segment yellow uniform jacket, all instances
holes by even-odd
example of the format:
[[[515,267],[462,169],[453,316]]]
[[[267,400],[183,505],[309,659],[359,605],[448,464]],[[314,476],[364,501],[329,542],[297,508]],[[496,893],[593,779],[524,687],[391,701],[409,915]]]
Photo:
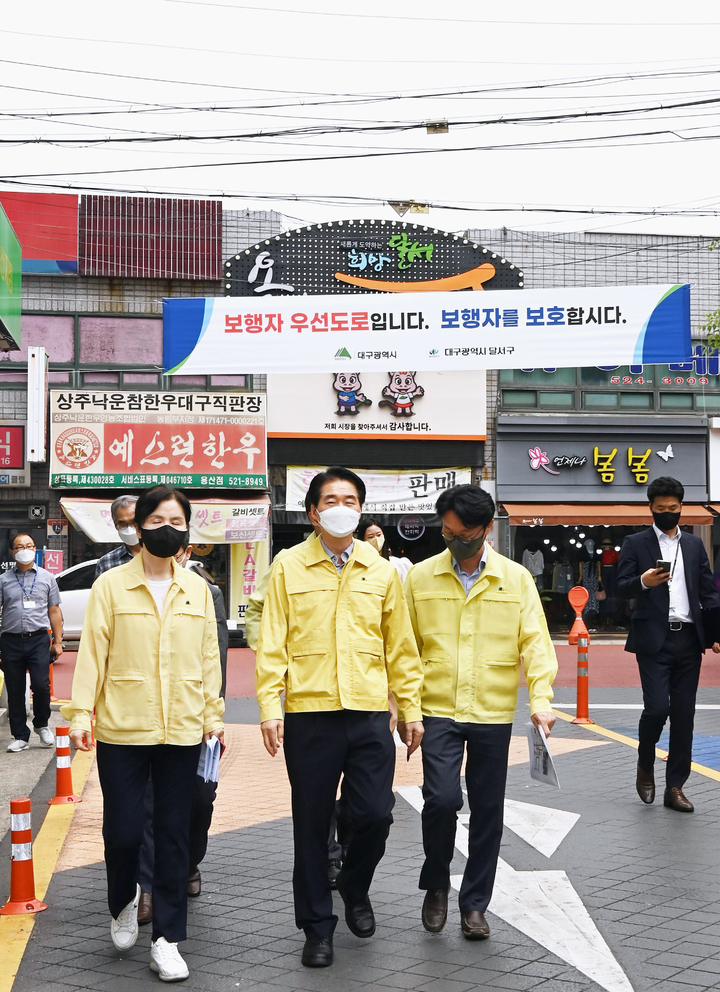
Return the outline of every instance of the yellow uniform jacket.
[[[101,574],[92,587],[85,617],[73,681],[72,700],[61,709],[63,717],[71,721],[70,729],[89,730],[92,711],[96,709],[95,738],[106,743],[146,745],[156,744],[193,745],[200,742],[204,734],[221,727],[224,702],[220,697],[221,677],[216,620],[210,588],[204,579],[172,561],[173,577],[161,617],[145,577],[141,553],[130,562]]]
[[[549,711],[553,680],[557,672],[557,660],[535,583],[526,569],[488,547],[485,567],[467,596],[454,570],[451,553],[447,550],[414,566],[407,578],[404,589],[424,671],[422,710],[424,715],[450,718],[460,722],[485,723],[510,723],[514,718],[522,657],[529,693],[531,713]]]
[[[313,531],[304,541],[295,546],[281,550],[274,558],[270,568],[262,576],[256,586],[255,590],[249,598],[245,614],[245,635],[247,644],[253,651],[257,651],[260,627],[264,603],[267,593],[271,571],[277,561],[302,549],[306,545],[318,539]]]
[[[389,686],[398,704],[401,720],[419,721],[422,668],[397,571],[367,543],[355,540],[351,554],[340,575],[328,557],[320,540],[314,540],[273,564],[262,618],[256,665],[257,694],[262,720],[282,719],[281,692],[286,691],[285,708],[287,712],[349,710],[387,711]]]

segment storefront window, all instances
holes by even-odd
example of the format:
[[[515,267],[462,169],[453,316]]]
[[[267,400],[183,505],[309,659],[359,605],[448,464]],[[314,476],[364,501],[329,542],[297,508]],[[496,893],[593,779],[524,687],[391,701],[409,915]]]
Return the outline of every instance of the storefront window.
[[[554,407],[573,408],[575,400],[575,394],[571,391],[566,392],[562,391],[540,391],[538,395],[539,397],[539,405],[542,407]]]
[[[551,372],[541,369],[526,371],[518,369],[502,369],[499,373],[499,382],[504,385],[536,385],[551,386],[576,385],[576,368],[561,368]]]
[[[502,402],[504,406],[529,407],[533,407],[537,406],[537,392],[534,390],[514,390],[502,389]]]
[[[713,395],[701,394],[696,396],[696,406],[700,409],[710,409],[715,410],[720,409],[720,395]]]
[[[640,393],[626,392],[619,395],[620,406],[624,408],[647,409],[651,409],[653,405],[653,397],[652,393]]]
[[[629,366],[622,366],[615,369],[601,369],[594,367],[585,367],[580,369],[580,385],[605,385],[622,386],[653,385],[656,381],[655,376],[656,370],[654,365],[644,365],[641,370],[632,372]]]
[[[693,409],[693,395],[689,393],[664,393],[660,395],[660,405],[662,409]]]
[[[618,394],[613,392],[605,392],[599,393],[585,392],[583,395],[583,403],[585,408],[596,408],[600,407],[604,408],[613,407],[617,407],[618,403]]]

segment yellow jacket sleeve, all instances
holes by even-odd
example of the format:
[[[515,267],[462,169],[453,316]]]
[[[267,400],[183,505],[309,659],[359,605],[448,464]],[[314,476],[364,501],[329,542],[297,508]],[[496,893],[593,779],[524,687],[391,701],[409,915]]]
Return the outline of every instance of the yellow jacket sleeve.
[[[409,612],[398,574],[395,570],[387,590],[382,611],[382,627],[385,644],[387,673],[390,688],[398,706],[398,719],[403,722],[413,722],[422,720],[421,699],[423,671]]]
[[[256,653],[257,649],[264,603],[269,585],[271,569],[268,569],[260,578],[253,593],[249,598],[245,614],[245,633],[247,644]]]
[[[529,573],[525,572],[521,579],[521,603],[519,645],[519,652],[522,657],[529,694],[531,714],[550,711],[553,696],[552,685],[558,669],[556,654],[548,630],[546,620],[536,585]]]
[[[70,702],[61,707],[61,715],[70,722],[70,730],[91,731],[91,718],[104,681],[108,657],[110,640],[111,610],[108,595],[108,586],[101,576],[92,586],[86,611],[73,678]]]
[[[408,609],[409,617],[415,638],[419,653],[422,654],[423,644],[423,640],[420,634],[414,599],[412,580],[409,573],[407,574],[403,588],[405,598]]]
[[[202,646],[203,689],[205,702],[203,714],[203,734],[208,733],[223,727],[224,700],[220,695],[222,680],[216,615],[210,587],[206,585],[206,615]]]
[[[272,719],[284,719],[280,697],[285,688],[288,666],[288,656],[287,649],[289,604],[285,587],[285,575],[282,563],[277,563],[271,568],[265,603],[262,612],[256,658],[256,692],[262,722]]]

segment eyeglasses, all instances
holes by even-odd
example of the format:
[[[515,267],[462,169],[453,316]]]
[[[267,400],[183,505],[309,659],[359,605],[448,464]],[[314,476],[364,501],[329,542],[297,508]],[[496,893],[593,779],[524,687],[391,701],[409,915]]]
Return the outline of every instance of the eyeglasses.
[[[14,551],[27,550],[36,550],[35,545],[33,544],[26,544],[19,546],[14,546],[12,550]]]

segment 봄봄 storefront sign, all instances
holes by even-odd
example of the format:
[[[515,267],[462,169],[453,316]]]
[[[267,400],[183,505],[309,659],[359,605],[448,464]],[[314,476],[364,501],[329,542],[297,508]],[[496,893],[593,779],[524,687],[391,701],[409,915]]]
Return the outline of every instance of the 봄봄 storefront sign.
[[[349,220],[308,226],[274,236],[229,258],[225,263],[223,279],[226,296],[235,296],[357,294],[384,292],[517,289],[523,287],[523,273],[509,260],[467,238],[419,224],[382,220]]]
[[[263,488],[267,486],[267,465],[265,415],[266,401],[264,393],[209,393],[111,392],[51,390],[51,486],[74,488],[148,486],[157,484],[214,489],[237,488]]]
[[[269,375],[267,379],[268,413],[268,438],[365,438],[455,440],[484,440],[486,436],[486,377],[484,372],[374,372],[360,373],[339,367],[337,372],[303,376]]]
[[[202,374],[225,373],[334,373],[345,368],[357,372],[409,369],[422,372],[558,366],[563,367],[686,361],[691,353],[689,285],[638,286],[494,291],[470,295],[451,292],[369,294],[351,302],[347,296],[171,299],[163,300],[163,360],[165,373]]]
[[[556,418],[552,421],[506,416],[497,418],[497,471],[498,497],[501,501],[534,502],[647,502],[646,490],[650,481],[660,476],[673,476],[684,484],[687,502],[701,502],[707,498],[706,451],[706,429],[696,419],[656,418],[640,421],[630,418],[607,418],[600,424],[580,418]]]
[[[389,470],[368,470],[352,469],[365,483],[367,493],[363,513],[418,513],[433,514],[436,501],[441,492],[454,486],[471,482],[471,468],[447,468],[397,472]],[[287,466],[286,511],[305,511],[305,499],[311,480],[325,468],[317,466]]]

